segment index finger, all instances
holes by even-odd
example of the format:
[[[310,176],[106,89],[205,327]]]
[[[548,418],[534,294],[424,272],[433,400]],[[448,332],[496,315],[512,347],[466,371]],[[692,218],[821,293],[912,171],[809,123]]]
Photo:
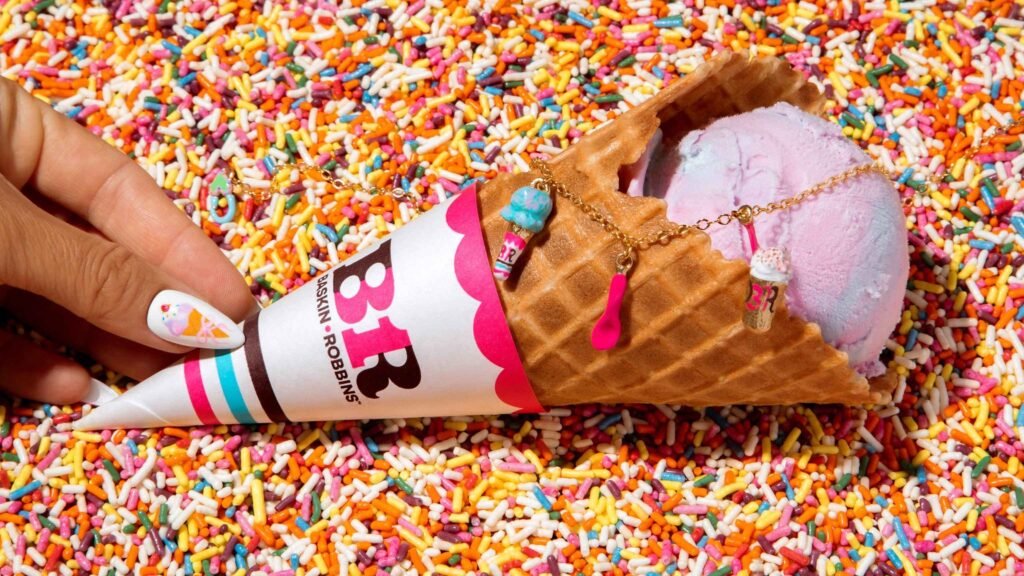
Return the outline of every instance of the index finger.
[[[27,184],[87,220],[108,238],[123,246],[193,289],[196,293],[236,320],[241,319],[256,306],[238,272],[211,241],[171,202],[145,171],[125,155],[23,90],[12,82],[0,79],[0,173],[19,188]]]

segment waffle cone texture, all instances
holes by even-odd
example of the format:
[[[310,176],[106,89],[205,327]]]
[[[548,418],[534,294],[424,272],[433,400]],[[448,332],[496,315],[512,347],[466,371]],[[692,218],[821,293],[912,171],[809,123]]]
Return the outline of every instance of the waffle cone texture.
[[[872,404],[888,401],[896,382],[893,373],[870,381],[851,370],[846,355],[825,343],[818,326],[789,315],[783,303],[769,331],[759,334],[744,327],[743,316],[749,268],[743,260],[727,260],[712,248],[708,234],[696,231],[641,252],[629,279],[629,288],[622,310],[623,330],[618,346],[606,352],[593,349],[590,342],[591,329],[604,310],[620,244],[563,198],[555,198],[554,210],[545,230],[536,236],[509,280],[498,284],[499,294],[528,376],[540,402],[547,407],[585,403],[659,403],[705,406],[735,404],[780,405],[800,403]],[[638,160],[659,124],[668,133],[680,135],[722,118],[784,101],[816,114],[824,106],[820,91],[782,61],[724,53],[614,121],[582,138],[550,162],[555,178],[637,237],[666,223],[666,205],[661,199],[629,197],[619,191],[619,169]],[[509,224],[498,215],[515,189],[529,184],[538,174],[501,174],[480,191],[481,214],[487,246],[492,260],[496,257]]]

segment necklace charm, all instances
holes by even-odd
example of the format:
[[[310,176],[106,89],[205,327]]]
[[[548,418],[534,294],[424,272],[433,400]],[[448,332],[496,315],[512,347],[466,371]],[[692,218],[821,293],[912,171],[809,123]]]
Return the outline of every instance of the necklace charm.
[[[616,257],[616,273],[613,277],[609,286],[608,301],[605,311],[596,323],[592,331],[591,340],[593,348],[597,350],[610,350],[616,346],[621,334],[621,309],[628,286],[628,274],[634,264],[634,253],[631,248]]]
[[[499,253],[493,267],[493,276],[500,281],[506,281],[534,235],[542,231],[552,210],[552,197],[538,186],[544,186],[540,179],[534,181],[532,186],[525,186],[516,190],[513,194],[510,203],[501,210],[501,215],[511,226],[506,233]]]
[[[790,255],[783,248],[759,248],[751,258],[749,284],[743,320],[746,326],[756,332],[765,332],[770,329],[777,305],[784,297],[784,293],[791,276]]]

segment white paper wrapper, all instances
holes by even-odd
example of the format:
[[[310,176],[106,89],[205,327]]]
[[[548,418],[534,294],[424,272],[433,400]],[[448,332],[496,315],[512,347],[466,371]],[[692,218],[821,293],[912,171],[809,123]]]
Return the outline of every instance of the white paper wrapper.
[[[234,351],[195,351],[75,423],[78,429],[196,425],[243,422],[300,421],[491,414],[541,410],[521,364],[497,295],[481,233],[475,190],[469,190],[427,213],[381,242],[324,274],[245,322],[246,345]]]

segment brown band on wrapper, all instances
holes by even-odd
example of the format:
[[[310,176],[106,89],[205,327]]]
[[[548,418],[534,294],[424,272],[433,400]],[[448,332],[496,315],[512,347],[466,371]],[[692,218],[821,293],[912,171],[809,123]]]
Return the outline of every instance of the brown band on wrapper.
[[[253,386],[260,404],[268,418],[275,422],[283,422],[287,419],[269,379],[264,360],[259,334],[259,322],[260,314],[258,313],[251,318],[244,324],[243,328],[247,344],[245,350],[245,356]]]

